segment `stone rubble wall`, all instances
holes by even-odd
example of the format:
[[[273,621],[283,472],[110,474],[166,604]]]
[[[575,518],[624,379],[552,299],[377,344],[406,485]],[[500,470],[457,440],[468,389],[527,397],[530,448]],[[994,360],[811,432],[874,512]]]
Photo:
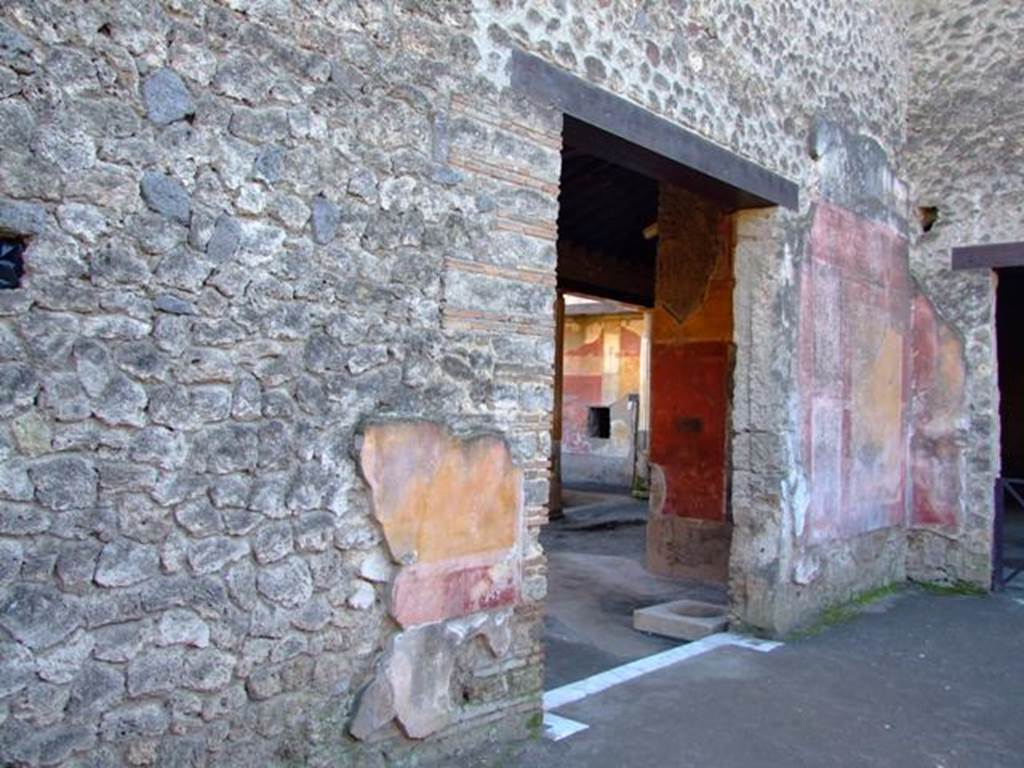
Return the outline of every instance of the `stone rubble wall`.
[[[1000,474],[998,388],[995,349],[995,282],[992,270],[951,271],[950,250],[957,246],[1024,240],[1024,223],[1019,210],[1024,193],[1024,104],[1018,96],[1024,64],[1020,43],[1024,30],[1024,8],[1012,0],[977,3],[961,0],[939,3],[920,0],[913,4],[908,51],[912,63],[906,167],[911,186],[911,206],[938,208],[938,219],[928,233],[917,226],[911,252],[911,268],[920,296],[921,316],[936,327],[935,333],[959,345],[959,361],[946,366],[944,378],[919,397],[916,404],[919,432],[932,438],[917,458],[924,478],[936,473],[954,477],[960,493],[920,487],[916,499],[916,517],[908,559],[908,575],[925,580],[966,581],[987,588],[990,582],[994,478]],[[935,389],[958,393],[958,406],[943,405],[942,424],[936,425]],[[953,498],[936,511],[934,493]]]
[[[0,294],[0,553],[0,756],[12,764],[343,764],[392,754],[403,739],[394,727],[381,742],[357,750],[345,731],[354,700],[395,628],[385,611],[385,586],[393,570],[356,464],[359,427],[365,420],[410,416],[443,420],[458,434],[501,432],[525,475],[526,512],[536,528],[544,509],[551,401],[554,197],[559,173],[558,121],[514,110],[522,125],[506,124],[499,92],[466,80],[476,55],[463,12],[452,28],[419,12],[378,4],[159,2],[59,3],[5,3],[0,30],[0,230],[29,238],[25,286]],[[510,623],[510,649],[500,661],[475,644],[459,653],[458,718],[492,730],[508,719],[521,730],[539,706],[541,563],[536,543],[527,546],[520,605]],[[529,180],[510,168],[529,163]]]
[[[640,9],[634,2],[506,3],[280,0],[108,0],[90,3],[11,0],[0,11],[0,232],[28,239],[24,287],[0,295],[0,758],[13,765],[344,765],[416,760],[524,730],[540,710],[544,561],[536,533],[546,518],[554,355],[555,248],[561,116],[508,90],[507,62],[512,46],[533,52],[793,179],[801,188],[802,210],[762,214],[740,233],[737,258],[737,391],[732,501],[736,510],[734,611],[747,622],[775,630],[791,583],[798,476],[794,280],[821,180],[806,137],[818,113],[877,141],[892,158],[902,152],[906,75],[900,56],[905,19],[883,2],[673,2]],[[498,660],[482,641],[466,644],[453,667],[458,716],[426,742],[407,739],[395,726],[364,746],[346,734],[356,700],[397,631],[383,601],[393,566],[357,467],[359,427],[369,420],[429,418],[458,434],[499,433],[524,477],[521,599],[509,621],[509,650]]]

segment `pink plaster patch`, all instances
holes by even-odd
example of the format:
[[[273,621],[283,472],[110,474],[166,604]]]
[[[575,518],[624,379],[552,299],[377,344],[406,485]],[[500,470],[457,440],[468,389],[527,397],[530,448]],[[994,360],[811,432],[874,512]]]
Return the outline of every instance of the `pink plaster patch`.
[[[396,578],[391,591],[391,614],[405,627],[431,622],[443,618],[459,616],[516,603],[519,596],[519,567],[504,553],[494,553],[492,557],[484,556],[443,563],[430,563],[404,567]]]
[[[963,458],[958,436],[963,408],[965,369],[962,341],[937,314],[928,299],[918,293],[913,301],[914,349],[913,373],[916,401],[913,436],[911,440],[912,525],[955,529],[961,517]]]

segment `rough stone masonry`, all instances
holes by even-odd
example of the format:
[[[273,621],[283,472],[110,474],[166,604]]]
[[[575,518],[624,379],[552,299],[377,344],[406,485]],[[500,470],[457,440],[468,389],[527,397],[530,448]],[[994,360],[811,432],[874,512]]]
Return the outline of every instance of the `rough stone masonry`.
[[[773,632],[784,631],[831,602],[926,567],[949,578],[983,579],[989,507],[956,503],[953,522],[907,548],[906,472],[888,473],[877,488],[862,471],[911,429],[908,200],[908,149],[908,103],[926,137],[944,132],[946,110],[929,108],[910,61],[958,69],[942,52],[949,39],[983,39],[1018,63],[1020,11],[1010,0],[946,10],[850,0],[434,2],[414,0],[7,0],[0,9],[0,236],[26,245],[22,287],[0,291],[0,762],[12,765],[366,765],[416,761],[528,732],[541,708],[544,563],[536,532],[546,518],[553,382],[555,277],[561,114],[511,88],[507,66],[513,50],[526,51],[798,183],[802,207],[741,214],[736,222],[736,359],[730,464],[734,528],[730,573],[734,619]],[[491,445],[518,501],[487,524],[513,533],[485,552],[460,549],[423,563],[420,549],[391,546],[363,469],[368,428],[388,425],[436,433],[454,457]],[[973,493],[990,479],[992,430],[983,282],[973,281],[979,309],[955,320],[976,327],[967,345],[969,403],[950,400],[952,422],[969,418],[985,432],[956,471]],[[397,576],[420,568],[452,585],[447,600],[407,626],[391,614]],[[916,286],[941,315],[954,306],[935,235],[914,251]],[[860,307],[860,326],[836,315],[811,324],[808,313],[827,310],[829,294]],[[865,352],[842,367],[814,339],[826,327],[840,350]],[[877,388],[851,394],[836,383],[861,370]],[[928,206],[956,170],[928,177]],[[826,424],[856,427],[840,446]],[[457,472],[446,480],[457,493],[473,487]],[[822,494],[827,480],[857,493]],[[430,654],[432,669],[402,675]],[[866,308],[885,298],[878,325]],[[870,458],[846,475],[842,460]],[[901,361],[896,379],[878,361]]]

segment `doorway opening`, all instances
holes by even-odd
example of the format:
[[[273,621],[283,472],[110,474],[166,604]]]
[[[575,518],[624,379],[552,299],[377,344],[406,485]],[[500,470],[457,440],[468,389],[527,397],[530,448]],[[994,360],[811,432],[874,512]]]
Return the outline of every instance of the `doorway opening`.
[[[546,688],[551,689],[678,645],[682,637],[634,628],[634,610],[685,600],[720,607],[710,611],[724,624],[730,538],[728,438],[734,352],[732,207],[689,178],[665,178],[630,167],[627,156],[608,150],[607,135],[567,117],[563,143],[558,228],[558,300],[551,520],[540,536],[549,561],[545,624]]]
[[[1024,351],[1019,343],[1020,329],[1024,328],[1024,267],[997,268],[996,327],[1000,405],[1000,423],[1001,473],[996,502],[1002,505],[1002,530],[995,533],[1001,540],[996,542],[996,567],[1000,571],[994,574],[994,586],[1024,592],[1024,467]],[[997,510],[997,526],[1000,517]]]

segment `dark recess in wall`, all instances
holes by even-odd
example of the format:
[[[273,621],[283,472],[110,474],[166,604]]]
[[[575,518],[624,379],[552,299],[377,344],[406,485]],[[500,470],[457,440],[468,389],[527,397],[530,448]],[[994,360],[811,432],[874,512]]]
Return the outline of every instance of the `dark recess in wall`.
[[[2,237],[0,241],[0,289],[15,289],[20,287],[21,279],[24,273],[24,264],[23,259],[25,247],[25,242],[18,238]]]
[[[940,216],[939,209],[935,206],[923,206],[918,208],[918,218],[923,232],[929,232],[938,220]]]
[[[610,438],[610,408],[601,406],[593,406],[589,408],[588,417],[588,436],[596,438],[606,439]]]
[[[997,309],[996,313],[1000,400],[1002,476],[1007,477],[1024,478],[1024,342],[1024,267],[998,269]]]

